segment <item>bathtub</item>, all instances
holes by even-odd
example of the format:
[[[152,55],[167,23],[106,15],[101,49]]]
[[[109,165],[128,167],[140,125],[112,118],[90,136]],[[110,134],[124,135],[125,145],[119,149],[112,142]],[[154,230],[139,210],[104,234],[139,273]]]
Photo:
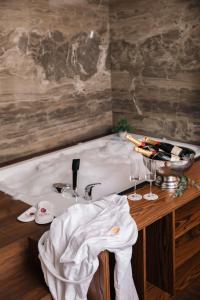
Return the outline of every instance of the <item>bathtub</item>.
[[[75,199],[71,197],[65,198],[62,195],[55,192],[52,187],[53,183],[59,182],[72,184],[72,177],[71,166],[73,158],[80,158],[80,168],[78,174],[78,191],[80,195],[79,201],[86,204],[89,202],[84,199],[84,192],[85,188],[88,184],[100,182],[102,184],[96,186],[93,190],[93,200],[97,200],[107,195],[114,193],[118,193],[128,189],[134,184],[129,181],[129,156],[133,148],[130,143],[121,139],[117,135],[113,134],[97,139],[53,152],[5,167],[0,169],[0,190],[10,195],[15,199],[21,200],[31,205],[35,205],[40,201],[47,200],[53,203],[55,208],[55,215],[57,216],[64,212],[67,208],[75,203]],[[191,148],[196,152],[196,157],[200,156],[200,147],[172,141],[169,142]],[[145,173],[142,156],[134,152],[135,160],[139,160],[144,173]],[[143,138],[139,135],[133,135],[137,138]]]

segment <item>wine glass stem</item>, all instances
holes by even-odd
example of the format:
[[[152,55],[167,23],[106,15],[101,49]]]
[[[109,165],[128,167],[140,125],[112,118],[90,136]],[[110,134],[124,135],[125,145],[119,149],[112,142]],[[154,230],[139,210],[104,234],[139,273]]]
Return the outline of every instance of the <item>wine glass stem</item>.
[[[136,180],[134,180],[134,194],[136,194]]]
[[[150,195],[152,195],[152,181],[150,181]]]

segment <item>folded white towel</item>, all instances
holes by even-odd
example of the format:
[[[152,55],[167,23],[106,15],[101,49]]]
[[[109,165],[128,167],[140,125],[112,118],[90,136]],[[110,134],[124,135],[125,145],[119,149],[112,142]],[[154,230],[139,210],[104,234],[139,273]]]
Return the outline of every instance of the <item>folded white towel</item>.
[[[51,225],[50,231],[45,233],[41,238],[39,242],[39,256],[47,285],[48,285],[52,295],[55,300],[87,300],[87,293],[91,280],[99,265],[98,255],[101,251],[106,250],[115,253],[116,262],[115,271],[115,288],[117,300],[138,300],[138,298],[133,281],[131,267],[132,245],[137,241],[138,232],[136,224],[129,213],[129,207],[126,196],[113,195],[87,205],[77,204],[69,208],[66,213],[55,219]]]

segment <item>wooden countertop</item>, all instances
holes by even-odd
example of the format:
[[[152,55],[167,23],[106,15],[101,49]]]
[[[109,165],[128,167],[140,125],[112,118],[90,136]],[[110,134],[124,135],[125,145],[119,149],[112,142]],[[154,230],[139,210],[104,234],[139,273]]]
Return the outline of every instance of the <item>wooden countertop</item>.
[[[200,197],[200,192],[194,186],[189,186],[184,192],[182,196],[173,199],[173,193],[167,190],[163,190],[159,187],[153,186],[152,191],[158,195],[160,199],[153,201],[142,200],[138,201],[129,201],[130,208],[130,212],[132,216],[136,222],[139,230],[149,225],[178,208],[189,202],[193,199]],[[185,173],[189,178],[194,179],[198,179],[200,184],[200,161],[196,161],[190,169]],[[138,192],[142,195],[149,192],[149,185],[147,184],[142,188],[138,189]]]

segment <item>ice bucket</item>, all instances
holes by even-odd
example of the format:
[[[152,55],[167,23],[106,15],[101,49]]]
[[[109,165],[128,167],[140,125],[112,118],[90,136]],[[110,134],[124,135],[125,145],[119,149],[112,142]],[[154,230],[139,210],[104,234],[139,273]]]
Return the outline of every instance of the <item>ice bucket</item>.
[[[168,161],[156,160],[156,173],[157,175],[155,183],[158,187],[159,186],[164,189],[175,189],[179,186],[180,177],[185,174],[183,173],[191,167],[194,161],[195,153],[193,150],[184,147],[184,149],[188,149],[191,153],[189,157],[188,158],[184,160],[172,161]],[[143,157],[145,165],[148,169],[148,163],[150,159],[151,158]]]

